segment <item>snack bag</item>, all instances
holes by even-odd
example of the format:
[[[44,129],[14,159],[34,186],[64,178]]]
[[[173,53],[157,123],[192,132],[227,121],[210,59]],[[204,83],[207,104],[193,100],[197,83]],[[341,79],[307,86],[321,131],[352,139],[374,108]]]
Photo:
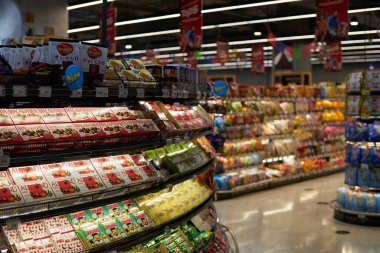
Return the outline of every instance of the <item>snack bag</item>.
[[[365,201],[365,206],[364,208],[366,212],[375,213],[376,213],[377,209],[377,205],[375,195],[375,193],[364,193]]]
[[[380,125],[378,121],[376,121],[371,125],[370,126],[368,132],[368,137],[369,141],[371,141],[375,142],[380,141]]]
[[[360,186],[365,187],[369,187],[370,181],[370,170],[367,165],[363,165],[358,168],[358,176],[357,185]]]
[[[102,84],[103,78],[105,72],[107,59],[108,49],[99,45],[82,42],[80,46],[80,65],[85,76],[85,82],[86,86],[97,86]]]
[[[356,166],[346,165],[345,170],[345,184],[351,185],[353,186],[357,185],[358,175],[357,167]]]
[[[371,150],[372,161],[371,164],[376,166],[380,166],[380,148],[378,147],[372,147]]]
[[[21,136],[15,126],[1,126],[0,129],[0,144],[5,144],[22,142],[23,140]]]
[[[380,188],[380,168],[374,167],[373,166],[370,170],[370,174],[369,187],[376,188]]]
[[[48,63],[53,65],[57,64],[62,66],[61,69],[65,70],[68,66],[73,65],[81,66],[80,65],[80,45],[78,41],[71,40],[55,39],[49,39],[49,54]]]
[[[371,164],[372,160],[371,152],[371,148],[370,148],[366,146],[359,146],[360,153],[359,157],[360,155],[360,163],[363,164],[367,164],[367,165]]]
[[[83,224],[93,222],[93,218],[91,214],[88,210],[82,210],[84,211],[80,211],[68,214],[69,215],[66,215],[71,224],[75,230],[79,230],[80,228]]]
[[[350,163],[353,164],[360,164],[360,161],[361,147],[357,145],[353,145],[351,150],[351,154]]]
[[[103,226],[97,225],[93,225],[89,226],[86,226],[81,229],[77,232],[78,237],[80,238],[84,245],[86,249],[90,249],[94,247],[109,243],[111,240]]]

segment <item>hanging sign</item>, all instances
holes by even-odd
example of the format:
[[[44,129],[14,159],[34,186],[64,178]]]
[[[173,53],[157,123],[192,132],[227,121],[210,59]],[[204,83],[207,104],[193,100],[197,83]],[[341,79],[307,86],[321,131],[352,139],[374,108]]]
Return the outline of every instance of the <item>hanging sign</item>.
[[[327,56],[327,60],[324,66],[324,68],[328,71],[338,71],[342,69],[342,61],[341,42],[339,41],[331,41],[333,42],[328,42],[326,46]]]
[[[212,89],[214,94],[218,96],[222,97],[226,95],[228,91],[228,84],[224,81],[217,81],[213,84]]]
[[[264,52],[263,45],[254,45],[252,48],[252,65],[251,72],[254,74],[261,74],[265,72],[264,57]]]
[[[179,42],[182,53],[183,52],[193,51],[201,48],[202,40],[202,0],[180,0],[180,42]]]
[[[83,73],[80,67],[79,67],[75,65],[71,65],[67,68],[66,68],[64,76],[65,82],[67,86],[71,91],[75,91],[81,89],[83,85],[84,79]]]
[[[224,42],[218,41],[217,44],[217,59],[219,63],[223,63],[221,64],[223,65],[229,61],[229,46],[228,42]]]

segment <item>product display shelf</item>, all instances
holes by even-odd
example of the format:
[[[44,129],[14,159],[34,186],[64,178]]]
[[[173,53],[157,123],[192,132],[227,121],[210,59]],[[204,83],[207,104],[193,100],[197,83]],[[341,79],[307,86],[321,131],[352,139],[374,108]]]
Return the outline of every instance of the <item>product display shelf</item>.
[[[346,112],[349,117],[346,126],[346,151],[345,186],[338,188],[336,202],[332,205],[334,209],[334,218],[344,222],[360,225],[380,227],[380,181],[379,152],[378,143],[380,140],[378,123],[380,119],[379,108],[379,90],[380,72],[376,71],[364,71],[349,74],[347,80],[347,89]]]
[[[239,138],[234,138],[234,133],[225,133],[224,131],[241,130],[240,125],[247,125],[243,129],[240,143],[251,140],[265,147],[262,150],[265,155],[261,157],[260,162],[256,162],[253,166],[241,166],[235,167],[219,165],[217,171],[222,173],[217,175],[217,183],[226,176],[231,176],[231,180],[243,180],[244,184],[239,183],[228,190],[223,188],[216,191],[220,200],[220,195],[233,197],[232,192],[236,190],[239,194],[249,192],[250,189],[254,189],[257,183],[260,190],[270,186],[271,187],[307,179],[308,177],[323,176],[335,171],[327,168],[325,172],[320,172],[320,165],[311,171],[303,163],[307,164],[317,160],[325,161],[323,167],[335,166],[338,172],[342,170],[342,166],[336,166],[342,158],[335,163],[334,158],[343,157],[343,145],[336,145],[334,141],[341,141],[344,136],[342,131],[331,133],[331,128],[340,128],[344,125],[342,110],[344,98],[330,95],[323,97],[320,88],[306,87],[312,91],[311,95],[303,97],[300,93],[294,98],[294,94],[287,97],[275,96],[263,96],[255,95],[243,98],[239,97],[216,98],[210,101],[206,102],[209,112],[215,113],[215,124],[218,131],[217,137],[209,137],[219,153],[224,153],[225,145],[235,145],[239,151]],[[298,175],[287,175],[292,173],[286,172],[280,178],[266,180],[262,178],[264,172],[266,178],[272,177],[273,171],[264,168],[268,167],[277,170],[276,165],[283,164],[294,164],[293,168],[297,170]],[[237,165],[240,159],[239,152],[234,154]],[[277,150],[283,144],[289,145],[282,151]],[[272,125],[283,125],[273,132]],[[250,126],[256,126],[255,130],[250,132]],[[229,158],[225,156],[225,162],[230,163]],[[217,140],[219,134],[224,140]],[[249,123],[258,119],[259,123]],[[249,137],[243,136],[249,132]],[[284,87],[275,87],[276,90]],[[322,132],[326,136],[320,136]],[[273,155],[273,149],[277,151]],[[218,161],[224,161],[220,157]],[[313,134],[308,137],[301,137]],[[298,89],[303,87],[295,87]],[[252,183],[247,183],[252,180]]]
[[[29,203],[5,207],[0,207],[0,225],[4,225],[7,219],[14,217],[21,221],[29,221],[53,216],[66,214],[69,207],[71,212],[82,210],[121,201],[127,198],[131,199],[143,195],[156,192],[165,189],[169,189],[174,186],[204,173],[210,170],[214,163],[214,159],[212,159],[203,166],[195,170],[183,175],[171,175],[171,177],[165,178],[158,178],[154,180],[144,181],[143,183],[131,185],[121,186],[117,188],[109,189],[98,192],[85,194],[78,196],[37,203]]]
[[[156,237],[165,232],[175,228],[179,226],[183,223],[190,220],[195,216],[205,209],[211,206],[213,202],[213,195],[206,200],[198,206],[189,211],[188,213],[184,214],[177,218],[169,222],[134,235],[131,236],[125,239],[118,240],[83,252],[110,252],[115,251],[113,252],[118,252],[129,249],[137,245],[150,240],[155,237]]]

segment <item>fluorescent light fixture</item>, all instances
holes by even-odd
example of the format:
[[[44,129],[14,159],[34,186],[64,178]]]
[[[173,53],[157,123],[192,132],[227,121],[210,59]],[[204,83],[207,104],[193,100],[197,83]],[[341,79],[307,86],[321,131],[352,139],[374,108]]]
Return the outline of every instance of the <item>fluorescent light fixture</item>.
[[[350,21],[350,25],[353,26],[358,26],[359,25],[358,21]]]
[[[372,8],[365,8],[353,10],[348,10],[349,15],[350,14],[355,13],[368,12],[375,11],[379,11],[380,9],[380,7],[376,7]]]
[[[254,36],[261,36],[262,35],[261,31],[255,31],[254,34]]]
[[[296,2],[301,0],[277,0],[275,1],[269,1],[257,3],[244,4],[240,5],[224,7],[202,10],[202,13],[208,13],[226,11],[240,9],[248,8],[252,8],[256,7],[272,5],[285,3]]]
[[[126,46],[125,44],[125,49],[129,50],[132,49],[132,45],[128,44]]]
[[[351,50],[369,49],[380,48],[380,45],[367,45],[363,46],[354,46],[342,47],[342,51]]]
[[[180,32],[180,29],[172,29],[174,30],[160,31],[156,32],[152,32],[137,34],[121,36],[117,36],[116,35],[115,40],[121,40],[137,38],[151,36],[163,35],[167,34],[178,33]]]
[[[380,32],[380,30],[368,30],[366,31],[352,31],[347,34],[352,35],[361,35],[372,34],[376,34]]]
[[[93,1],[81,4],[73,5],[67,7],[68,12],[69,11],[75,9],[82,8],[90,6],[102,4],[103,1],[101,0],[97,0],[99,1]],[[109,0],[106,2],[112,2],[116,0],[114,0]]]
[[[100,43],[100,40],[99,39],[95,39],[93,40],[86,40],[83,42],[92,43]]]
[[[166,19],[181,17],[180,16],[179,12],[178,14],[172,14],[160,16],[144,18],[132,20],[116,22],[115,25],[116,26],[120,26],[133,24],[146,22],[155,21]]]
[[[360,44],[371,43],[380,42],[380,39],[374,39],[368,40],[370,39],[365,39],[363,40],[351,40],[341,41],[341,44]]]
[[[98,25],[96,25],[94,26],[85,27],[81,28],[70,29],[66,32],[69,33],[75,33],[87,31],[99,29],[101,27]]]

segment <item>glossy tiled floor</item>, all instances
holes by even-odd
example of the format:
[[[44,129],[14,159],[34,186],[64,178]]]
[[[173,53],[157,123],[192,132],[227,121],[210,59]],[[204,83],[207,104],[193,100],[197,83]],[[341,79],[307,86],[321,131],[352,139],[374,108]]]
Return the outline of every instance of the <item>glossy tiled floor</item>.
[[[333,210],[327,205],[318,205],[317,202],[329,202],[335,199],[336,188],[343,184],[343,173],[268,190],[249,194],[229,200],[220,201],[216,202],[220,221],[232,229],[238,240],[241,253],[380,253],[380,228],[364,227],[346,224],[333,219]],[[334,233],[338,230],[348,230],[350,234],[342,235]]]

